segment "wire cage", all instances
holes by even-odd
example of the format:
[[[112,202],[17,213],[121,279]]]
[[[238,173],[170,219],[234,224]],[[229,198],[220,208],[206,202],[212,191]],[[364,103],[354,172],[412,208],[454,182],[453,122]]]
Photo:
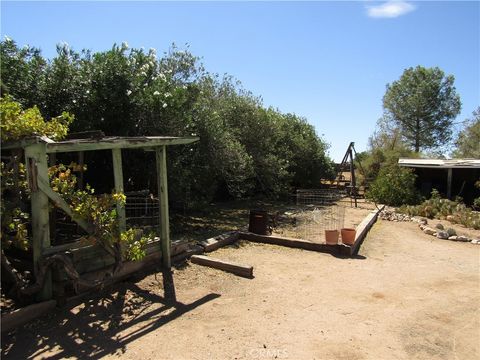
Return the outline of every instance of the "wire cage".
[[[345,206],[341,204],[332,204],[311,210],[305,210],[297,215],[295,229],[296,233],[296,237],[314,242],[325,243],[325,230],[339,230],[344,226]]]
[[[307,190],[297,190],[296,199],[297,206],[301,206],[301,211],[297,214],[295,227],[296,237],[314,242],[325,243],[325,230],[339,230],[344,227],[345,209],[345,203],[341,201],[346,197],[345,191],[338,189],[309,189]]]

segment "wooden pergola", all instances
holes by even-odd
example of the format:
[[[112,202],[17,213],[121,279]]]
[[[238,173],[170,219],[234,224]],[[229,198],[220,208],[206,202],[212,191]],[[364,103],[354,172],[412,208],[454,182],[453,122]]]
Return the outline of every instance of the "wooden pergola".
[[[159,225],[158,234],[161,240],[162,258],[163,267],[171,268],[171,261],[170,257],[171,245],[169,229],[169,215],[166,152],[166,146],[188,144],[200,140],[196,137],[180,137],[150,136],[148,137],[105,137],[98,139],[75,139],[56,142],[47,137],[38,137],[26,138],[19,141],[2,144],[2,150],[24,149],[28,182],[31,193],[31,208],[33,265],[36,272],[40,257],[58,252],[68,250],[71,244],[52,246],[50,240],[49,207],[49,200],[65,212],[75,222],[89,234],[92,230],[92,225],[83,219],[76,216],[64,199],[49,186],[47,154],[103,150],[111,150],[112,154],[114,182],[115,192],[124,193],[124,184],[122,166],[122,149],[140,149],[156,152],[156,169],[158,182],[159,216]],[[126,230],[126,220],[125,207],[117,203],[117,209],[120,231]],[[45,285],[40,297],[44,299],[52,298],[52,280],[50,274],[45,281]]]

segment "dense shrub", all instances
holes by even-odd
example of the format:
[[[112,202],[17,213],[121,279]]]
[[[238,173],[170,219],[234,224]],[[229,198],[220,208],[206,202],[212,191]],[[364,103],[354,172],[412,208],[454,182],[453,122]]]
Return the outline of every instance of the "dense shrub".
[[[381,169],[380,170],[378,176],[372,184],[366,194],[367,198],[375,202],[393,206],[398,206],[406,204],[413,204],[419,201],[419,196],[415,186],[415,179],[416,177],[410,169],[402,168],[397,165],[392,165]]]
[[[76,52],[67,45],[58,46],[56,58],[50,60],[44,59],[39,50],[28,46],[20,48],[10,38],[0,42],[2,93],[8,93],[25,107],[36,105],[43,117],[50,118],[64,111],[74,114],[76,120],[71,126],[71,131],[101,130],[107,135],[130,136],[155,135],[184,136],[200,136],[200,143],[169,148],[168,159],[170,200],[190,204],[205,202],[216,198],[240,198],[260,193],[275,197],[291,191],[295,187],[313,187],[319,185],[320,179],[335,176],[332,162],[326,155],[328,146],[316,133],[314,127],[303,118],[293,114],[285,114],[275,109],[264,107],[260,98],[254,96],[228,75],[223,77],[207,72],[197,58],[187,51],[181,51],[174,46],[160,58],[154,50],[130,49],[127,44],[115,45],[108,51],[93,53],[86,51]],[[124,160],[126,191],[146,189],[156,192],[155,171],[145,171],[149,154],[138,152],[125,152]],[[89,172],[86,179],[100,191],[110,192],[105,175],[112,167],[103,154],[88,154]]]

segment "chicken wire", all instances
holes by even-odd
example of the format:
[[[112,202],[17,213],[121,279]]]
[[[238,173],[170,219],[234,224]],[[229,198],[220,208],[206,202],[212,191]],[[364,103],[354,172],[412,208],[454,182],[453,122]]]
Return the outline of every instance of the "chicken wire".
[[[316,207],[311,210],[305,210],[297,214],[296,219],[296,224],[295,229],[297,238],[299,238],[315,242],[324,243],[325,241],[325,230],[339,230],[344,227],[345,206],[333,203],[329,205],[321,207]]]
[[[310,189],[308,190],[298,190],[296,196],[296,202],[301,210],[296,216],[296,223],[295,227],[296,237],[315,242],[325,243],[325,230],[339,230],[344,227],[345,209],[345,204],[341,201],[347,196],[344,191],[337,189]]]
[[[151,194],[140,191],[133,193],[127,193],[126,196],[125,210],[126,214],[126,221],[128,225],[132,227],[153,228],[159,226],[159,203],[158,198],[156,198]]]
[[[299,189],[296,193],[296,204],[299,206],[322,206],[327,205],[338,202],[345,198],[347,194],[345,190],[337,189]]]

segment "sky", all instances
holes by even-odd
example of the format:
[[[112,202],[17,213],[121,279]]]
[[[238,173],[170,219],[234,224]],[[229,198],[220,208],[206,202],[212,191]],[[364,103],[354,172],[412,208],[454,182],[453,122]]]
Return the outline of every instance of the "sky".
[[[242,82],[244,88],[263,99],[264,105],[276,108],[285,113],[294,113],[304,117],[315,126],[317,133],[330,144],[329,154],[335,160],[341,160],[350,142],[354,140],[357,151],[365,150],[378,118],[382,115],[382,100],[387,84],[399,79],[405,69],[419,65],[427,67],[439,66],[445,73],[455,75],[455,85],[463,104],[461,113],[454,122],[464,121],[480,104],[480,1],[397,1],[239,2],[131,2],[97,1],[73,2],[67,1],[41,2],[3,1],[1,5],[1,35],[10,37],[21,46],[28,44],[42,49],[43,57],[54,58],[56,44],[66,42],[74,49],[108,50],[115,43],[127,42],[130,47],[155,48],[160,55],[174,43],[200,57],[208,71],[221,74],[228,73]],[[462,123],[455,126],[461,130]]]

